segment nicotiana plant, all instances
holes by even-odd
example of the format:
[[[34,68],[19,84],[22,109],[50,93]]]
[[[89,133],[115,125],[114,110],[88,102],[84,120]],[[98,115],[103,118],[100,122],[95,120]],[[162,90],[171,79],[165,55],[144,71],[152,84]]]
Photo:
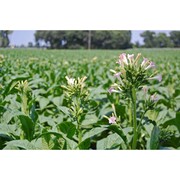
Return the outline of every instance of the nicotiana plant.
[[[69,110],[69,114],[71,118],[71,120],[76,126],[76,134],[78,138],[77,139],[78,144],[78,148],[81,149],[82,137],[83,136],[82,121],[84,120],[84,116],[85,116],[87,112],[87,108],[89,92],[85,86],[85,81],[87,77],[80,78],[78,77],[77,79],[71,78],[70,79],[67,75],[66,77],[67,83],[66,87],[65,85],[60,86],[64,89],[65,96],[68,103]]]
[[[110,94],[114,93],[118,93],[121,97],[123,96],[130,102],[129,105],[130,112],[129,117],[129,124],[132,125],[133,129],[133,136],[130,148],[133,149],[137,149],[137,146],[138,138],[140,135],[142,123],[142,121],[146,112],[154,108],[158,99],[157,95],[156,94],[148,95],[148,88],[147,86],[151,80],[156,80],[160,82],[162,80],[162,76],[158,74],[159,73],[155,70],[156,68],[155,63],[145,58],[144,57],[142,61],[140,61],[141,56],[140,52],[135,58],[134,55],[135,54],[127,55],[124,53],[120,54],[119,59],[116,63],[119,66],[114,70],[112,69],[110,70],[114,75],[115,80],[116,78],[116,83],[112,84],[112,86],[108,90]],[[142,112],[140,116],[140,117],[137,122],[137,92],[139,91],[143,91],[143,98],[138,100],[144,100],[144,103],[142,108]],[[112,114],[112,116],[108,118],[110,124],[118,124],[121,129],[121,122],[117,122],[119,121],[115,114]]]

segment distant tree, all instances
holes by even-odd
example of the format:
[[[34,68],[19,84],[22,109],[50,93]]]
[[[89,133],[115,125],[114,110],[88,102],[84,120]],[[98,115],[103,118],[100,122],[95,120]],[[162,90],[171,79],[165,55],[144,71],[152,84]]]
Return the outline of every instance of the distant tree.
[[[145,31],[139,35],[144,38],[144,47],[151,48],[155,46],[155,40],[154,42],[155,36],[155,32],[151,31]]]
[[[0,33],[0,47],[8,47],[10,42],[8,35],[12,33],[14,31],[5,30],[1,30]]]
[[[32,42],[28,42],[28,47],[31,48],[33,47],[33,43]]]
[[[40,45],[43,41],[45,42],[47,46],[50,46],[50,48],[54,49],[54,48],[58,49],[63,47],[63,43],[62,43],[65,38],[65,33],[67,32],[63,31],[36,31],[35,36],[35,40],[37,44],[37,41]]]
[[[135,43],[135,47],[138,48],[141,46],[139,42],[140,41],[136,41]]]
[[[85,31],[81,31],[73,30],[71,31],[66,31],[65,33],[64,40],[66,41],[66,45],[64,45],[64,48],[77,49],[88,48],[88,38],[89,32],[84,30]]]
[[[99,49],[123,49],[130,48],[131,46],[130,39],[131,41],[131,31],[90,31],[84,30],[82,31],[73,30],[69,31],[36,31],[35,36],[36,43],[42,44],[41,43],[42,41],[46,43],[50,48],[55,49],[53,48],[59,49],[63,48],[64,49],[82,49],[82,48],[86,49],[90,48]]]
[[[170,38],[172,42],[174,47],[180,47],[180,31],[171,31],[170,34]]]
[[[161,47],[159,48],[164,47],[172,47],[172,44],[170,38],[164,33],[159,33],[155,36],[154,41],[154,43],[155,47]]]
[[[92,31],[92,48],[97,49],[124,49],[132,47],[131,42],[130,44],[131,38],[131,31]]]

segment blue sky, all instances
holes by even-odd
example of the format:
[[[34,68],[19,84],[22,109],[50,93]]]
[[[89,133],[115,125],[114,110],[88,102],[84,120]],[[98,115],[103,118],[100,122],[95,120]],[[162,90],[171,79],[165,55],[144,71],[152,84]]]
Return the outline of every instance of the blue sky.
[[[23,44],[23,45],[27,45],[29,41],[30,42],[33,42],[34,45],[35,41],[34,36],[35,31],[31,30],[16,30],[9,36],[10,40],[10,44],[13,45],[17,45],[19,46]],[[140,34],[145,30],[132,30],[132,41],[131,39],[132,43],[133,43],[137,41],[141,42],[139,43],[141,44],[143,43],[143,39],[140,36]],[[161,32],[165,32],[167,34],[171,31],[166,30],[162,30],[158,31],[159,30],[153,30],[157,33]]]

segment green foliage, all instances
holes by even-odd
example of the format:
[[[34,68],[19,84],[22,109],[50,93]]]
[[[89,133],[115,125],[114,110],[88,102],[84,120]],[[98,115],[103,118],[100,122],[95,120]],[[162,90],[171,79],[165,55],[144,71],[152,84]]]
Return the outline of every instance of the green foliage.
[[[17,50],[1,49],[0,60],[1,64],[0,77],[0,149],[70,149],[131,149],[133,130],[131,122],[129,122],[130,117],[129,113],[131,110],[124,96],[120,97],[116,94],[109,95],[108,89],[111,84],[115,83],[115,79],[109,69],[112,69],[117,61],[119,54],[123,51],[109,50],[93,50],[89,51],[81,50],[35,50],[37,49]],[[141,91],[137,93],[137,125],[141,124],[141,130],[138,136],[137,149],[180,149],[180,118],[179,114],[180,108],[180,88],[179,84],[180,74],[180,56],[179,51],[172,49],[146,49],[136,50],[129,49],[122,52],[131,54],[140,52],[144,57],[148,57],[157,65],[157,69],[162,75],[162,81],[158,84],[154,81],[149,82],[149,89],[147,97],[152,94],[156,94],[159,99],[156,103],[156,108],[143,100],[144,96]],[[66,76],[76,79],[87,76],[84,87],[78,85],[75,89],[63,89],[62,87],[67,85]],[[77,113],[79,116],[79,127],[76,119],[72,119],[72,109],[78,106],[73,106],[73,102],[77,104],[76,97],[80,96],[79,107],[82,108],[81,113]],[[116,113],[118,122],[117,124],[110,125],[105,116],[111,117],[112,113]],[[148,110],[142,119],[142,108],[149,104],[152,108]],[[107,41],[103,46],[107,48],[110,44]],[[79,144],[79,129],[81,135]]]

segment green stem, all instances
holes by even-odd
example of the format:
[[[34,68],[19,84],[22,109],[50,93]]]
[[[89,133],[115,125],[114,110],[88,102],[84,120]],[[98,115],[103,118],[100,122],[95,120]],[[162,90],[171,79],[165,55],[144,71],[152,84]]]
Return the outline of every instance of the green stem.
[[[81,119],[77,118],[77,123],[78,137],[78,148],[81,143],[82,141],[82,133],[80,120]]]
[[[132,149],[136,149],[137,143],[137,134],[138,136],[137,131],[137,126],[136,111],[136,91],[134,86],[132,89],[132,112],[133,126],[133,138]]]
[[[80,125],[78,125],[78,147],[82,141],[82,133]]]

